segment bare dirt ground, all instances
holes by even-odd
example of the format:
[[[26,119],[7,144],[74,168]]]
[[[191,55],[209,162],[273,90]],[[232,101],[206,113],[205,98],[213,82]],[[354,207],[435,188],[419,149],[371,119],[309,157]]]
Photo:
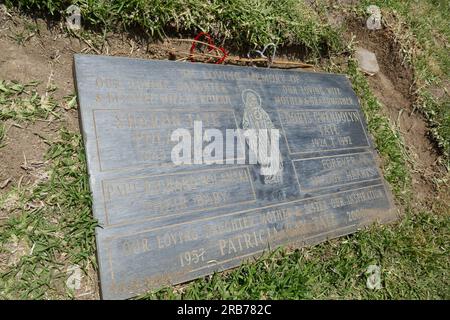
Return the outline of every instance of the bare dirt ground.
[[[400,44],[396,42],[394,34],[386,28],[374,31],[365,28],[365,21],[353,18],[349,18],[344,21],[350,33],[349,37],[354,36],[359,46],[375,53],[381,71],[373,76],[367,76],[372,91],[383,106],[382,111],[389,118],[391,122],[400,132],[410,161],[409,165],[412,172],[412,185],[415,204],[418,208],[432,209],[436,201],[448,201],[448,194],[437,188],[435,179],[443,178],[445,170],[440,163],[440,156],[433,145],[429,138],[427,125],[424,118],[414,106],[415,98],[415,87],[413,72],[402,56]]]
[[[75,92],[72,73],[72,61],[74,53],[87,53],[96,54],[100,52],[87,40],[71,37],[61,31],[60,26],[51,26],[41,19],[34,20],[21,16],[8,14],[0,11],[0,79],[10,81],[15,80],[21,83],[25,84],[36,80],[40,82],[37,89],[40,94],[45,93],[48,87],[54,86],[58,89],[51,94],[61,106],[64,102],[63,98]],[[57,131],[63,127],[71,131],[79,131],[77,110],[66,110],[60,119],[51,118],[47,121],[39,120],[34,123],[30,122],[18,124],[13,121],[6,122],[7,135],[4,142],[6,145],[0,154],[0,186],[5,183],[2,189],[6,191],[15,185],[26,186],[35,181],[26,169],[25,162],[43,162],[48,146],[45,142],[45,137],[50,141],[58,135]],[[135,39],[113,35],[109,35],[102,49],[102,54],[156,59],[167,58],[167,54],[163,56],[166,51],[160,49],[165,44],[138,44]],[[31,31],[29,25],[34,25]]]
[[[39,80],[38,90],[43,94],[50,85],[58,87],[56,91],[52,93],[58,103],[64,106],[64,97],[75,93],[72,72],[73,53],[105,54],[143,58],[164,59],[170,58],[167,52],[165,43],[147,43],[142,40],[122,35],[107,35],[106,41],[93,37],[93,41],[100,41],[102,46],[94,46],[92,41],[71,36],[64,33],[59,25],[50,26],[46,21],[40,19],[36,20],[0,11],[0,79],[11,81],[16,80],[23,83]],[[362,21],[348,19],[343,22],[356,37],[359,45],[376,53],[381,71],[376,75],[368,78],[371,88],[376,96],[383,104],[383,112],[400,131],[411,160],[410,164],[413,175],[413,190],[418,208],[432,209],[437,201],[449,201],[449,195],[437,189],[434,181],[445,174],[439,164],[439,155],[428,138],[428,130],[424,119],[414,107],[414,91],[413,74],[410,68],[404,65],[398,45],[394,41],[388,29],[369,33]],[[40,168],[45,165],[45,154],[51,141],[57,138],[59,129],[64,127],[72,131],[79,131],[77,110],[64,110],[60,119],[55,118],[44,121],[17,123],[11,120],[6,122],[6,146],[0,150],[0,193],[6,192],[13,187],[26,187],[36,183],[43,179]],[[96,274],[92,271],[89,284],[79,292],[78,298],[95,298],[99,295],[95,285]],[[0,216],[5,215],[7,210],[0,210]],[[179,47],[187,50],[189,44]],[[30,28],[30,24],[37,26]]]
[[[168,43],[148,43],[144,40],[122,35],[108,35],[99,50],[92,45],[92,41],[69,36],[61,31],[61,26],[57,25],[51,26],[42,19],[35,20],[2,12],[0,16],[0,77],[5,80],[16,80],[23,83],[40,80],[38,88],[42,93],[50,84],[57,87],[54,96],[59,103],[64,97],[74,93],[72,70],[73,53],[99,53],[112,55],[158,59],[167,59],[172,57],[167,53]],[[351,18],[344,21],[349,30],[356,38],[358,45],[376,53],[380,68],[380,73],[368,78],[373,92],[382,103],[384,112],[398,128],[402,134],[407,149],[410,153],[413,170],[413,187],[419,203],[426,202],[427,197],[433,200],[436,196],[432,178],[442,173],[442,168],[438,165],[439,156],[428,138],[428,129],[424,119],[414,107],[414,83],[412,70],[402,61],[399,44],[395,43],[392,33],[388,30],[371,31],[364,27],[364,21]],[[76,110],[69,110],[63,113],[63,118],[45,123],[36,122],[19,127],[13,122],[7,123],[7,145],[0,156],[0,183],[10,179],[8,186],[18,183],[22,176],[22,184],[31,183],[33,179],[28,179],[26,170],[22,168],[25,160],[42,161],[47,146],[35,132],[50,136],[60,127],[65,127],[71,130],[78,130],[78,116]],[[179,48],[188,50],[189,44],[180,44]],[[22,44],[17,39],[20,35],[26,38]],[[29,25],[36,23],[37,28],[31,31]]]
[[[141,58],[165,59],[174,57],[167,55],[168,43],[148,43],[131,36],[109,34],[99,50],[94,46],[92,41],[101,41],[98,36],[88,40],[67,35],[59,25],[51,25],[41,19],[34,20],[30,18],[0,10],[0,80],[14,81],[24,84],[38,80],[39,84],[36,88],[40,95],[45,95],[50,87],[56,87],[56,91],[48,92],[62,108],[66,103],[64,97],[75,93],[72,71],[73,54],[77,53],[114,55]],[[5,124],[6,129],[5,146],[0,149],[0,194],[5,194],[13,188],[30,188],[47,178],[45,156],[50,144],[59,138],[59,130],[63,128],[73,132],[79,132],[78,114],[77,110],[69,109],[58,112],[59,118],[51,116],[47,120],[21,121],[7,120]],[[87,276],[82,277],[81,287],[73,292],[76,299],[99,299],[98,276],[93,266],[90,266]],[[12,243],[10,250],[13,254],[8,255],[0,254],[0,264],[9,265],[30,248],[25,248],[19,243]],[[0,210],[0,223],[15,211],[17,198],[14,196],[9,198]],[[175,49],[188,51],[189,43],[180,43]]]

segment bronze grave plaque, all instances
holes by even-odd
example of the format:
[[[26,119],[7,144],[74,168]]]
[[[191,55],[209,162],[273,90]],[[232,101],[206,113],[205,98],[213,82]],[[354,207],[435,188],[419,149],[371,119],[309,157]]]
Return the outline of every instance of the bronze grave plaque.
[[[81,129],[86,149],[90,186],[93,197],[93,212],[99,223],[96,234],[98,260],[102,295],[103,299],[119,299],[132,297],[149,290],[194,279],[218,271],[237,266],[244,260],[258,255],[279,245],[307,245],[350,233],[376,221],[385,223],[396,219],[396,211],[377,164],[376,157],[357,98],[345,75],[167,61],[157,61],[103,56],[75,55],[74,68],[79,105]],[[267,140],[259,135],[253,140],[242,132],[267,132]]]

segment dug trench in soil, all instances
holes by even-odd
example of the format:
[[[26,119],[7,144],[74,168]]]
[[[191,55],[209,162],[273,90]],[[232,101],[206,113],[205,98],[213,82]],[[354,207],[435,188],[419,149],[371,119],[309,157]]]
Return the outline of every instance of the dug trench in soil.
[[[414,112],[413,77],[411,69],[403,65],[399,47],[393,40],[393,35],[387,30],[372,32],[366,29],[363,21],[353,20],[345,21],[350,31],[354,33],[360,45],[376,53],[380,67],[380,73],[368,78],[371,88],[377,97],[383,104],[383,111],[398,127],[403,136],[406,147],[413,159],[413,189],[419,205],[430,205],[438,194],[431,179],[441,171],[437,162],[439,156],[426,136],[428,131],[425,121],[417,111]],[[61,32],[57,27],[49,29],[45,20],[36,19],[39,32],[32,36],[21,45],[9,36],[25,30],[24,18],[20,16],[5,17],[0,11],[0,53],[0,79],[15,80],[25,83],[41,79],[40,92],[44,92],[49,79],[57,89],[54,94],[58,102],[62,103],[63,97],[74,93],[72,70],[72,55],[77,52],[96,53],[88,43]],[[62,118],[51,125],[41,122],[34,124],[24,125],[22,129],[12,126],[7,135],[9,159],[2,159],[8,164],[1,168],[1,179],[11,176],[15,179],[7,187],[17,186],[20,176],[24,174],[22,167],[24,152],[28,159],[38,162],[44,162],[44,155],[47,147],[43,139],[33,133],[40,130],[53,138],[61,127],[68,127],[70,131],[78,131],[78,116],[76,110],[70,110],[61,113]],[[122,35],[108,37],[101,53],[105,54],[144,58],[164,59],[168,57],[163,43],[147,43]],[[98,289],[91,283],[96,283],[96,271],[91,271],[90,276],[91,282],[82,283],[82,290],[75,292],[76,298],[98,298]],[[30,179],[27,183],[31,184],[36,180]],[[185,45],[180,45],[180,49],[186,49]]]
[[[396,42],[393,32],[385,26],[379,30],[369,30],[365,24],[365,20],[354,17],[349,17],[343,21],[348,31],[346,37],[355,36],[356,46],[364,48],[375,53],[380,68],[379,72],[372,76],[367,75],[370,88],[382,105],[382,111],[391,121],[402,136],[406,150],[410,159],[409,163],[412,177],[413,205],[418,208],[431,209],[438,198],[445,203],[448,193],[444,190],[438,190],[434,182],[434,178],[442,178],[445,174],[445,169],[440,163],[440,155],[430,139],[429,131],[426,121],[420,111],[415,108],[415,96],[414,73],[401,54],[400,44]]]

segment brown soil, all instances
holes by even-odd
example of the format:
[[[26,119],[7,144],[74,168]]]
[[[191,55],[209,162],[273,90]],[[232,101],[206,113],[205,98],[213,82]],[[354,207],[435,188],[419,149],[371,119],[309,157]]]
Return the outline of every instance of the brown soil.
[[[77,53],[118,55],[140,58],[165,59],[174,57],[167,54],[168,48],[185,51],[189,50],[189,43],[149,43],[139,37],[109,34],[99,50],[91,42],[100,43],[99,36],[92,35],[92,40],[84,40],[69,36],[58,26],[51,27],[42,19],[35,20],[10,12],[6,13],[0,6],[0,79],[9,81],[16,80],[22,83],[28,83],[36,80],[41,81],[36,90],[43,95],[49,86],[54,86],[58,89],[51,93],[60,106],[64,106],[64,97],[75,93],[72,72],[73,53]],[[8,119],[5,124],[7,130],[4,147],[0,149],[0,194],[6,194],[13,188],[29,188],[47,178],[45,155],[50,143],[58,138],[60,129],[65,128],[71,131],[79,131],[77,110],[65,110],[60,112],[61,119],[37,120],[33,122],[16,122]],[[76,299],[99,299],[99,293],[97,272],[90,266],[87,275],[83,274],[80,288],[74,291]],[[0,210],[0,224],[16,211],[18,199],[13,193]],[[11,244],[13,254],[0,254],[0,266],[8,264],[21,250],[17,249],[18,244]],[[18,34],[26,39],[22,44],[18,40]],[[34,26],[35,31],[28,30],[30,25]],[[65,292],[65,288],[60,288],[61,292]]]
[[[0,10],[0,79],[15,80],[25,83],[36,80],[42,81],[38,88],[42,94],[48,85],[52,84],[57,87],[54,96],[60,104],[64,104],[63,97],[74,93],[72,70],[73,53],[84,53],[117,55],[133,57],[161,59],[174,58],[167,54],[168,43],[149,43],[140,38],[121,35],[107,35],[107,42],[93,35],[93,41],[101,44],[94,47],[89,40],[81,40],[75,37],[70,37],[58,27],[49,28],[46,22],[39,19],[35,21],[12,13],[8,14]],[[393,40],[392,34],[388,30],[372,31],[365,30],[364,22],[353,19],[348,19],[343,22],[355,36],[361,46],[376,53],[381,70],[377,75],[368,78],[372,89],[383,105],[383,111],[399,129],[411,158],[411,167],[413,171],[413,186],[418,206],[430,207],[439,195],[432,181],[433,177],[441,175],[437,155],[427,137],[428,131],[425,121],[413,107],[413,75],[410,69],[402,64],[403,60],[399,52],[399,47]],[[21,123],[7,122],[6,146],[0,150],[0,187],[4,181],[10,180],[0,191],[4,193],[13,187],[30,185],[41,179],[45,166],[44,156],[48,146],[45,140],[53,141],[57,137],[59,128],[65,127],[72,131],[78,131],[78,116],[75,110],[61,111],[62,119],[47,122]],[[76,297],[86,299],[98,297],[96,273],[91,271],[87,282],[82,284],[82,290],[76,292]],[[37,25],[38,31],[31,34],[25,26],[30,23]],[[18,43],[15,35],[24,33],[27,37],[23,44]],[[180,50],[188,50],[189,44],[181,43],[175,47]]]
[[[1,150],[0,155],[0,187],[5,191],[9,190],[12,186],[25,187],[43,178],[43,174],[42,170],[45,165],[44,155],[48,147],[46,140],[51,141],[55,135],[55,130],[54,126],[49,126],[49,123],[38,121],[34,123],[26,123],[18,124],[7,120],[6,125],[7,130],[6,137],[3,143],[6,144]]]
[[[432,179],[444,176],[444,169],[439,163],[439,156],[429,139],[429,131],[425,119],[414,107],[415,98],[414,93],[415,89],[414,84],[413,72],[402,57],[400,45],[395,40],[393,33],[385,27],[380,30],[368,30],[363,19],[347,18],[344,23],[350,33],[346,33],[349,38],[353,35],[356,37],[357,45],[375,53],[380,67],[380,72],[373,76],[367,76],[372,91],[382,104],[382,111],[401,134],[409,157],[412,174],[412,180],[413,194],[416,207],[423,207],[431,209],[437,198],[449,196],[444,192],[439,192]]]
[[[48,86],[53,85],[58,88],[52,95],[61,105],[64,97],[74,93],[74,88],[72,72],[73,53],[96,53],[96,49],[87,41],[81,40],[75,37],[70,37],[60,31],[60,27],[49,28],[46,22],[40,19],[34,20],[14,14],[10,15],[0,10],[0,75],[0,79],[11,81],[16,80],[22,83],[26,83],[37,80],[41,82],[37,88],[39,93],[43,94]],[[0,183],[1,191],[4,192],[18,185],[24,186],[35,181],[31,171],[32,167],[25,167],[25,160],[30,165],[42,164],[48,147],[43,138],[52,141],[59,128],[64,127],[72,131],[79,131],[77,110],[69,110],[61,113],[62,119],[52,120],[48,122],[40,120],[34,123],[15,123],[9,120],[6,124],[7,132],[5,140],[6,146],[0,150]],[[145,45],[138,43],[136,39],[111,35],[105,43],[103,49],[104,54],[152,58],[162,58],[161,54],[167,51],[161,50],[161,44]],[[22,44],[17,41],[17,35],[24,35],[27,40]],[[33,32],[29,31],[26,26],[31,24],[37,26],[37,31]]]

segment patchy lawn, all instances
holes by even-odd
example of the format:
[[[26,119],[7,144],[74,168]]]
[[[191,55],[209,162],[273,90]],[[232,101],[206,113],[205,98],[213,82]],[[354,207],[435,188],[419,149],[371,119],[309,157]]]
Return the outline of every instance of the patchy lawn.
[[[168,58],[161,45],[150,39],[150,44],[127,35],[142,32],[156,38],[178,35],[190,36],[200,31],[210,32],[217,41],[236,54],[274,42],[282,50],[297,52],[291,57],[314,63],[317,70],[347,73],[358,95],[380,158],[384,176],[391,186],[403,216],[399,222],[386,226],[375,225],[358,233],[302,249],[281,248],[233,270],[147,294],[140,298],[295,299],[299,298],[450,299],[449,216],[448,144],[450,140],[448,28],[449,8],[441,6],[439,1],[369,1],[380,6],[386,20],[382,36],[366,36],[364,28],[366,0],[355,6],[338,5],[333,1],[317,1],[310,6],[298,1],[210,1],[209,5],[197,0],[181,1],[112,0],[107,2],[50,0],[6,1],[9,8],[0,14],[0,49],[10,60],[0,64],[0,297],[6,299],[61,298],[98,299],[94,232],[96,224],[90,209],[91,204],[83,146],[77,124],[76,103],[71,75],[71,58],[73,53],[87,51],[152,58]],[[387,56],[380,60],[382,74],[392,85],[393,92],[389,93],[377,84],[379,79],[363,75],[352,55],[356,45],[378,45]],[[71,2],[80,5],[87,29],[76,36],[57,26],[49,31],[43,21],[31,19],[22,12],[45,12],[54,23]],[[370,265],[381,266],[382,290],[371,290],[366,287],[367,269]],[[80,267],[84,271],[80,287],[70,287],[71,270]],[[9,63],[16,56],[26,64],[27,72],[20,69],[19,63]],[[411,73],[411,78],[397,79],[404,69]],[[343,17],[338,25],[331,22],[331,16]],[[404,112],[395,109],[398,101],[405,104]]]

